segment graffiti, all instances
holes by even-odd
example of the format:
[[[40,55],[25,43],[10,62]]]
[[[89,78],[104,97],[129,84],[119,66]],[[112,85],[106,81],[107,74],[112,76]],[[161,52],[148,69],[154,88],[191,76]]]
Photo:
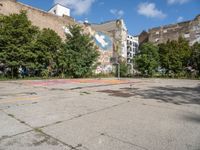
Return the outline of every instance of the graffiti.
[[[112,49],[112,42],[111,38],[107,35],[101,32],[96,32],[94,36],[95,44],[96,42],[97,46],[99,46],[102,50],[106,50],[107,51]]]
[[[113,66],[111,65],[101,65],[99,66],[98,66],[96,70],[96,74],[105,73],[103,74],[108,74],[112,72],[113,68]]]

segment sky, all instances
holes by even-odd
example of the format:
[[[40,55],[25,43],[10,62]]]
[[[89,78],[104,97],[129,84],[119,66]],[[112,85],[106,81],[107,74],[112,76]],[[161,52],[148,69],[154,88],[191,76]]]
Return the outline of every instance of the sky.
[[[136,35],[140,34],[143,30],[147,30],[151,28],[160,26],[189,20],[193,19],[200,14],[200,0],[18,0],[18,1],[31,6],[47,11],[51,8],[54,4],[59,3],[71,9],[71,17],[75,18],[78,21],[83,21],[87,20],[90,23],[99,23],[111,20],[120,19],[124,19],[126,25],[128,30],[129,34]]]

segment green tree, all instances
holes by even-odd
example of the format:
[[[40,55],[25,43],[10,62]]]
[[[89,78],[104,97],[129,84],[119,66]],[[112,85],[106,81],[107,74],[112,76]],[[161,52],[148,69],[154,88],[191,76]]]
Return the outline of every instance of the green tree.
[[[196,43],[192,46],[191,50],[192,48],[191,62],[192,68],[198,71],[198,75],[200,76],[200,43]]]
[[[119,65],[120,63],[120,77],[128,77],[129,73],[128,70],[128,66],[126,62],[127,61],[120,60]],[[118,77],[118,65],[116,65],[116,67],[115,76]]]
[[[27,64],[27,56],[31,57],[34,55],[33,52],[29,51],[29,47],[31,46],[32,41],[34,41],[39,31],[37,27],[31,25],[31,22],[27,19],[26,12],[22,12],[19,14],[14,14],[7,16],[0,17],[0,62],[4,64],[9,68],[11,69],[12,75],[13,76],[17,77],[18,75],[18,70],[20,66],[26,66]]]
[[[34,52],[36,57],[35,58],[35,68],[33,68],[38,70],[38,75],[43,75],[41,74],[48,75],[52,75],[54,70],[58,67],[58,55],[60,50],[61,52],[62,40],[58,34],[54,31],[50,29],[43,29],[38,36],[36,41],[34,42],[33,47]]]
[[[136,56],[135,61],[137,68],[143,75],[147,75],[151,76],[155,73],[157,68],[158,68],[159,64],[159,60],[158,47],[150,43],[144,43],[144,44],[140,46],[139,51],[140,49],[140,53]]]
[[[166,72],[164,73],[168,74],[170,73],[179,74],[184,71],[187,66],[189,62],[190,61],[188,61],[191,55],[191,50],[188,41],[187,41],[183,38],[181,37],[177,40],[179,41],[167,41],[167,43],[160,44],[159,47],[160,62],[161,68],[165,69]]]
[[[74,25],[68,27],[71,34],[66,34],[66,40],[61,51],[59,53],[59,66],[62,70],[62,74],[64,74],[71,77],[77,78],[86,76],[92,73],[96,66],[95,64],[97,61],[99,54],[97,50],[97,48],[89,35],[84,33],[83,29],[79,26],[78,25]]]

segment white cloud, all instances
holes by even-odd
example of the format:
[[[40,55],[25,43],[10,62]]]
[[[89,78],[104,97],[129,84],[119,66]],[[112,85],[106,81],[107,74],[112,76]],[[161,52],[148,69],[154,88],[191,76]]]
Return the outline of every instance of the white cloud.
[[[189,2],[191,0],[167,0],[168,4],[174,4],[178,3],[179,4],[183,4]]]
[[[141,3],[138,5],[138,9],[137,12],[141,15],[143,15],[150,18],[157,18],[162,19],[166,17],[167,15],[162,12],[162,11],[157,9],[155,4],[153,3],[143,2],[145,3]]]
[[[177,18],[177,22],[182,22],[184,18],[181,16]]]
[[[90,9],[92,5],[95,1],[96,0],[54,0],[55,5],[57,3],[58,3],[63,5],[73,10],[71,11],[76,15],[82,15],[87,13]]]
[[[111,13],[117,17],[117,18],[121,18],[124,14],[124,11],[123,10],[111,9],[110,12]]]

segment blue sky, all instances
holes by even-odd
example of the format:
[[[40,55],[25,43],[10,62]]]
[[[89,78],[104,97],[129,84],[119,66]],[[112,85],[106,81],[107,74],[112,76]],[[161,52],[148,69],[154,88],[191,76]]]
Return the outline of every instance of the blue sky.
[[[99,23],[104,21],[113,20],[119,18],[124,18],[125,22],[130,34],[135,35],[139,34],[141,32],[150,28],[155,27],[162,25],[174,23],[187,20],[193,19],[196,15],[200,14],[200,0],[18,0],[18,1],[47,11],[56,3],[60,3],[72,9],[72,17],[78,20],[82,21],[87,20],[92,23]]]

